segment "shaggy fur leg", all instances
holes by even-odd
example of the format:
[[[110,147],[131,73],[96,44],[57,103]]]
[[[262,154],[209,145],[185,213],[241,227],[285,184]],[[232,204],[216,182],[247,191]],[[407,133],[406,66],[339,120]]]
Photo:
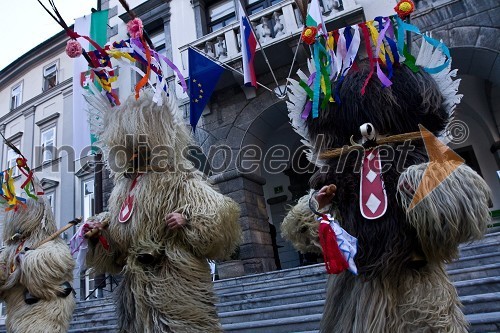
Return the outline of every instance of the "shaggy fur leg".
[[[327,297],[321,325],[321,333],[347,332],[360,333],[368,332],[373,333],[400,332],[404,333],[425,332],[441,332],[460,333],[467,332],[467,323],[463,314],[456,290],[449,280],[443,265],[431,264],[418,270],[410,269],[403,271],[400,276],[364,281],[359,277],[346,273],[336,276],[330,276],[327,287]]]
[[[172,254],[162,262],[155,265],[143,265],[131,259],[125,269],[123,279],[117,292],[116,298],[119,321],[119,331],[129,333],[140,333],[144,332],[153,333],[187,333],[222,332],[215,309],[215,298],[212,291],[210,275],[208,266],[203,259],[199,260],[194,264],[193,258],[182,258]],[[180,262],[185,260],[191,261],[189,268],[185,265],[177,266]]]

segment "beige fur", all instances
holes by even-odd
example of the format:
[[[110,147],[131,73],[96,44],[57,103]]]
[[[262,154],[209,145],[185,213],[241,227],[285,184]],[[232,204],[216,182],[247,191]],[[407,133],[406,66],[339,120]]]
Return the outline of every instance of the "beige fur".
[[[481,239],[491,218],[489,212],[488,205],[491,195],[490,189],[483,179],[473,170],[465,164],[458,166],[434,191],[431,187],[448,174],[442,174],[448,170],[452,170],[449,164],[457,162],[451,161],[436,163],[424,163],[410,166],[399,178],[398,194],[403,207],[408,208],[413,198],[413,193],[419,185],[423,187],[428,195],[412,209],[407,211],[408,221],[417,231],[424,253],[428,259],[448,262],[458,257],[458,244],[475,240]],[[422,183],[421,179],[425,179],[425,183]],[[426,177],[422,178],[425,171]],[[448,166],[441,164],[446,162]]]
[[[455,289],[449,280],[443,264],[429,264],[419,271],[409,269],[396,276],[366,281],[349,273],[344,273],[340,275],[330,275],[327,287],[327,296],[321,328],[321,332],[351,332],[355,333],[376,332],[384,333],[389,332],[413,333],[422,332],[467,332],[467,322],[461,310],[461,306]]]
[[[3,221],[4,225],[3,239],[5,246],[0,255],[0,264],[2,268],[0,283],[0,298],[6,302],[7,308],[6,328],[8,333],[32,333],[49,332],[60,333],[67,332],[75,305],[73,294],[63,298],[56,295],[62,291],[61,284],[66,281],[72,283],[74,263],[68,247],[61,238],[57,238],[25,253],[20,262],[16,260],[16,250],[22,242],[10,240],[11,236],[20,231],[24,239],[23,247],[34,247],[57,229],[49,202],[41,198],[37,201],[29,199],[26,208],[21,207],[16,211],[9,212]],[[26,289],[34,296],[40,299],[37,303],[29,305],[24,302],[24,293]],[[13,266],[15,268],[14,272],[10,273]]]
[[[134,134],[137,141],[137,134],[147,133],[147,146],[151,150],[158,146],[170,146],[167,167],[170,171],[161,173],[149,172],[141,176],[136,187],[134,213],[127,223],[117,222],[120,208],[128,193],[132,180],[125,178],[118,172],[114,172],[115,185],[109,200],[110,226],[103,233],[110,245],[109,253],[98,243],[90,244],[86,263],[98,271],[112,273],[122,272],[124,277],[117,294],[117,303],[120,332],[191,332],[222,332],[214,306],[215,301],[207,259],[223,259],[230,255],[240,240],[240,228],[238,224],[239,208],[232,200],[220,194],[204,181],[201,173],[192,170],[192,166],[180,152],[191,143],[189,132],[177,115],[178,110],[172,99],[164,100],[164,106],[160,107],[153,103],[149,92],[144,92],[138,101],[129,98],[118,110],[105,111],[105,130],[99,135],[105,146],[108,163],[123,162],[123,157],[113,154],[112,146],[123,145],[131,153],[134,149],[132,144],[124,139],[127,134]],[[188,219],[188,224],[180,230],[171,230],[166,227],[164,219],[167,213],[180,212]],[[137,254],[151,253],[158,259],[154,265],[142,265],[137,259]]]
[[[318,222],[313,212],[309,208],[309,201],[311,193],[300,198],[297,204],[291,208],[287,215],[285,217],[281,227],[282,237],[289,240],[294,246],[298,250],[304,253],[308,252],[317,253],[321,253],[321,247],[319,243],[318,228]]]

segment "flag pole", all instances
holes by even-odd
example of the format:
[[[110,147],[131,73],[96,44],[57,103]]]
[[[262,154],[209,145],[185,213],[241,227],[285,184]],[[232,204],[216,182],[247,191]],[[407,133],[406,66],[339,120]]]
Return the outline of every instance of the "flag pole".
[[[246,13],[245,8],[241,0],[238,0],[243,11],[249,22],[249,25],[261,50],[265,60],[269,68],[276,85],[278,90],[279,90],[280,96],[283,96],[283,92],[282,92],[276,77],[268,59],[263,47],[257,35],[251,22]],[[240,35],[244,32],[240,31]],[[240,15],[241,17],[241,13],[237,13]]]
[[[242,76],[244,76],[244,74],[236,69],[230,66],[211,56],[207,54],[202,52],[198,49],[190,44],[188,47],[192,49],[201,55],[213,61],[218,64],[224,68],[234,72]],[[274,91],[266,86],[258,82],[256,82],[259,86],[269,91],[274,93]]]
[[[295,63],[298,52],[299,49],[302,44],[302,33],[299,37],[299,40],[297,44],[293,59],[291,65],[290,70],[288,74],[285,86],[285,92],[283,93],[287,94],[287,89],[289,84],[289,80],[292,74],[294,63]],[[304,27],[305,27],[304,25],[303,29],[304,31]]]

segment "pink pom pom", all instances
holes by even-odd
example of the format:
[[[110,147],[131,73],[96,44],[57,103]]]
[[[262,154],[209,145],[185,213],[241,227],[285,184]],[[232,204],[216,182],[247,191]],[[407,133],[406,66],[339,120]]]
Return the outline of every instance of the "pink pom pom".
[[[76,58],[82,55],[82,47],[80,43],[78,41],[74,40],[70,40],[67,42],[66,49],[66,54],[71,58]]]
[[[136,18],[127,23],[127,28],[129,35],[133,38],[138,38],[142,37],[143,33],[143,24],[141,20],[142,19]]]

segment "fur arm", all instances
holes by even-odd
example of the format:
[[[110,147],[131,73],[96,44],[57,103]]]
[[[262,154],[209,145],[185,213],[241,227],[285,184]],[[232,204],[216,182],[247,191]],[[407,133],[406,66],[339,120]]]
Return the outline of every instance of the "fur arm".
[[[450,261],[458,256],[458,245],[461,243],[481,239],[490,220],[490,216],[488,207],[491,195],[489,187],[479,175],[464,163],[454,170],[451,174],[447,175],[446,170],[453,170],[457,162],[449,161],[443,163],[433,162],[410,166],[399,178],[398,187],[398,193],[402,206],[407,212],[407,216],[410,223],[416,230],[424,252],[428,260]],[[425,197],[413,208],[408,210],[419,185],[423,186]]]
[[[58,293],[62,291],[61,284],[66,281],[72,283],[73,276],[74,262],[67,245],[60,239],[56,239],[45,244],[34,250],[27,251],[21,261],[20,267],[21,269],[21,282],[29,291],[33,296],[43,299],[52,299],[56,297]]]
[[[96,237],[88,240],[88,250],[86,256],[86,267],[92,267],[96,273],[105,273],[116,274],[120,273],[124,265],[120,264],[121,254],[117,252],[118,246],[115,245],[108,230],[104,229],[99,232],[105,238],[109,245],[109,249],[107,251]],[[91,218],[96,221],[100,221],[109,220],[110,216],[109,212],[104,212]]]
[[[291,241],[295,248],[301,252],[306,253],[306,252],[321,253],[321,247],[319,243],[318,230],[318,222],[315,216],[311,211],[309,207],[309,202],[310,194],[308,194],[299,199],[298,203],[293,207],[285,217],[281,227],[282,233],[282,237]]]
[[[186,216],[188,223],[183,229],[178,231],[181,242],[188,245],[197,256],[204,257],[211,259],[223,259],[228,258],[241,241],[241,230],[238,220],[240,212],[239,206],[231,199],[219,193],[206,183],[198,179],[194,178],[184,183],[182,191],[185,193],[180,199],[181,206],[177,211]]]

